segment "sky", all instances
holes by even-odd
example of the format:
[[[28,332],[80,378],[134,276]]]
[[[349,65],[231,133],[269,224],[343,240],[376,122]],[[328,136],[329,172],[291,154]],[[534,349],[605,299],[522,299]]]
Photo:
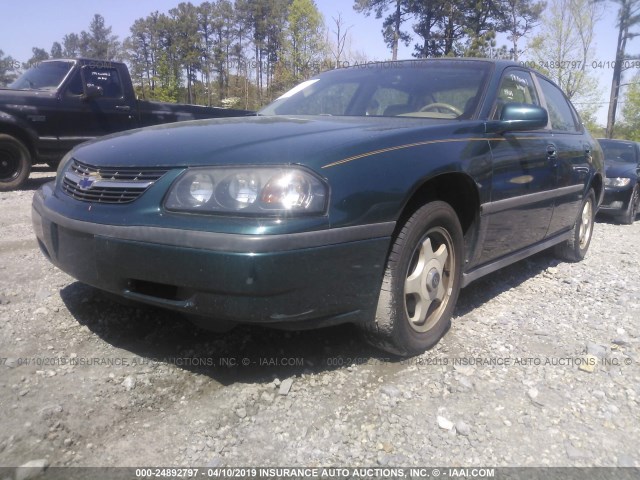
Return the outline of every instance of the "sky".
[[[100,13],[105,19],[105,24],[112,27],[112,33],[118,36],[120,41],[128,36],[130,27],[136,19],[146,16],[156,10],[166,13],[182,0],[110,0],[106,2],[95,2],[84,0],[31,0],[25,3],[8,0],[0,0],[0,50],[23,63],[31,57],[31,48],[35,46],[49,50],[54,41],[60,41],[65,34],[87,30],[94,13]],[[353,0],[316,0],[316,4],[324,16],[327,26],[332,24],[332,18],[341,13],[346,26],[350,26],[351,50],[363,52],[368,60],[386,60],[392,56],[381,37],[382,20],[356,13],[352,8]],[[615,18],[617,11],[616,5],[610,1],[605,3],[605,15],[597,26],[595,54],[590,63],[601,62],[602,68],[595,68],[602,96],[602,105],[598,113],[599,123],[605,124],[612,70],[606,63],[614,60],[617,30]],[[628,43],[627,54],[640,54],[640,38]],[[412,46],[407,47],[401,46],[398,58],[411,58]],[[635,72],[631,70],[624,79],[623,83],[627,83]],[[200,4],[201,0],[190,0],[195,4]]]

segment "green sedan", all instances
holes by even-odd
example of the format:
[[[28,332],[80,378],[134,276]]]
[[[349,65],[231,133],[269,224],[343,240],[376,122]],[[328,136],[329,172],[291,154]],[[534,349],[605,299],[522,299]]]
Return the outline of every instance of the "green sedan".
[[[415,355],[434,345],[448,329],[460,289],[482,276],[551,246],[564,260],[579,261],[586,255],[593,230],[593,220],[603,195],[602,152],[561,90],[545,76],[512,62],[463,59],[436,59],[374,64],[325,72],[298,85],[254,116],[178,123],[124,132],[78,146],[61,161],[56,180],[40,188],[33,198],[33,224],[40,247],[50,261],[82,282],[132,300],[183,312],[204,328],[221,329],[242,323],[301,329],[350,322],[358,324],[369,342],[396,355]]]

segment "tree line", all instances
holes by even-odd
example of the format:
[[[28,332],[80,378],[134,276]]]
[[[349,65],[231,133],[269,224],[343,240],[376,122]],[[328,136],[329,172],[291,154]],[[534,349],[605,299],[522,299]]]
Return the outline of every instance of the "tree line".
[[[155,12],[136,20],[130,28],[130,36],[120,42],[100,14],[95,15],[87,31],[67,34],[59,41],[54,42],[49,50],[39,47],[32,48],[32,58],[21,64],[0,50],[0,82],[7,84],[22,70],[45,59],[84,57],[113,61],[125,61],[129,66],[136,91],[141,98],[166,101],[230,107],[257,108],[269,102],[303,79],[334,66],[341,60],[365,57],[346,48],[347,41],[341,17],[334,19],[334,27],[325,27],[324,19],[313,0],[263,0],[258,2],[250,0],[216,0],[195,5],[190,2],[180,3],[166,13]],[[332,40],[333,30],[337,30],[336,41]]]
[[[67,34],[48,50],[34,46],[32,57],[24,65],[50,58],[83,56],[107,60],[123,60],[128,63],[138,94],[143,98],[234,107],[257,108],[269,102],[300,81],[322,70],[367,60],[366,55],[349,49],[349,28],[339,14],[326,22],[313,0],[214,0],[195,5],[190,2],[180,3],[165,14],[157,11],[135,21],[130,29],[130,36],[121,42],[114,36],[101,15],[95,14],[87,31]],[[383,19],[382,35],[392,51],[392,59],[397,59],[398,45],[415,40],[413,56],[417,58],[446,56],[505,57],[517,59],[522,51],[521,40],[533,29],[544,6],[543,0],[355,0],[352,6],[357,12]],[[507,33],[511,45],[496,46],[496,33]]]
[[[392,59],[397,59],[398,46],[401,42],[408,46],[413,42],[413,56],[417,58],[439,57],[443,56],[502,57],[518,60],[523,51],[521,39],[529,34],[535,27],[546,3],[540,0],[355,0],[354,10],[383,20],[382,34],[392,53]],[[509,43],[498,47],[496,38],[499,33],[505,34]]]
[[[320,71],[329,51],[324,31],[323,17],[312,0],[268,0],[257,2],[250,0],[219,0],[215,2],[205,2],[197,6],[190,3],[181,3],[166,14],[155,12],[144,18],[136,20],[131,28],[131,35],[123,44],[134,77],[143,97],[165,99],[169,100],[179,98],[181,90],[186,102],[250,108],[256,108],[270,101],[284,91],[305,78]]]

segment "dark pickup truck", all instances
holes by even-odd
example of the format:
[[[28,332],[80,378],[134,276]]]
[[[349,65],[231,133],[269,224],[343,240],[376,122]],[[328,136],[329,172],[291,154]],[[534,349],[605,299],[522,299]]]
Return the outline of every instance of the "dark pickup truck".
[[[54,168],[66,152],[79,143],[107,134],[140,127],[172,122],[222,117],[254,115],[251,111],[137,100],[126,64],[116,62],[110,62],[87,59],[64,59],[44,61],[29,69],[7,88],[0,88],[0,192],[18,188],[28,179],[32,164],[47,163]]]

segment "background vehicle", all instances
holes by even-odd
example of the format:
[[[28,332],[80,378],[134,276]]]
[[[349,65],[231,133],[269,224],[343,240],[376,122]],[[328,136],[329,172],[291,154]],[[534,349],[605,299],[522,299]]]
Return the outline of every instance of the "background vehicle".
[[[0,192],[20,187],[28,177],[32,163],[47,163],[54,167],[62,156],[77,144],[106,134],[157,124],[188,120],[254,114],[248,111],[145,101],[137,100],[127,67],[124,63],[85,59],[44,61],[29,69],[7,88],[0,89]]]
[[[589,249],[595,214],[603,194],[602,152],[560,89],[543,75],[512,62],[463,59],[440,59],[380,64],[326,72],[299,85],[253,117],[164,125],[113,136],[77,147],[63,160],[56,182],[43,186],[33,198],[33,224],[42,251],[54,264],[81,281],[124,297],[202,317],[201,325],[238,322],[297,328],[353,322],[361,326],[368,340],[387,351],[403,355],[416,354],[435,344],[447,330],[460,289],[482,276],[552,246],[561,258],[579,262]]]
[[[606,177],[605,182],[605,193],[603,203],[600,209],[601,213],[612,216],[622,223],[631,225],[636,219],[640,202],[640,145],[636,142],[621,140],[599,139],[604,155]]]

